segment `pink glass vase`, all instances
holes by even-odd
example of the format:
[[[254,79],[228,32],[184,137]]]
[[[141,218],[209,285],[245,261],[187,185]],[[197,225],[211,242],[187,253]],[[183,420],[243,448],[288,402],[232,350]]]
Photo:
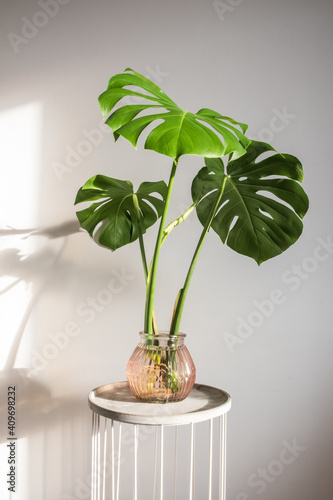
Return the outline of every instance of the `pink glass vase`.
[[[128,362],[126,371],[128,383],[134,396],[140,400],[147,402],[155,402],[162,403],[180,401],[186,398],[194,385],[196,374],[195,366],[191,356],[187,348],[184,343],[185,334],[179,334],[176,336],[172,336],[167,333],[160,333],[156,335],[149,335],[144,333],[140,333],[140,341]]]

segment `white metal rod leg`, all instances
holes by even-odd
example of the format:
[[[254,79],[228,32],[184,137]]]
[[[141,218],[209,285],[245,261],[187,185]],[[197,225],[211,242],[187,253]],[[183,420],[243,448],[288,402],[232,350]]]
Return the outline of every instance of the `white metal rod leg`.
[[[219,500],[225,500],[226,496],[226,434],[227,416],[226,414],[219,417],[220,431],[220,451],[219,456],[220,454],[219,481]]]
[[[175,447],[174,466],[174,500],[176,500],[176,495],[177,477],[177,460],[178,442],[178,426],[176,426],[175,429]]]
[[[154,467],[153,486],[153,493],[152,500],[155,500],[156,485],[157,467],[157,462],[158,444],[158,428],[156,425],[155,430],[155,442],[154,461]]]
[[[101,445],[100,424],[100,415],[97,415],[97,465],[96,469],[97,479],[97,500],[100,500],[101,482],[100,463],[101,449]]]
[[[117,464],[117,477],[116,496],[116,500],[119,500],[120,482],[120,476],[121,456],[121,436],[122,428],[121,424],[119,424],[118,437],[118,445]],[[112,459],[113,461],[113,456]]]
[[[138,466],[138,462],[137,458],[138,452],[138,425],[134,425],[134,481],[133,496],[133,500],[137,500],[137,489],[138,469],[137,471]]]
[[[164,480],[163,473],[164,466],[163,462],[164,444],[164,427],[163,424],[160,428],[160,500],[163,500],[163,478]]]
[[[96,416],[95,412],[92,412],[92,447],[91,454],[92,452],[91,480],[91,500],[96,500],[95,487],[95,480],[94,482],[95,475],[96,463],[97,459],[95,451],[96,451]]]
[[[195,446],[194,439],[194,424],[192,423],[190,424],[191,428],[191,432],[190,443],[191,441],[190,448],[190,477],[189,500],[194,500],[194,444]]]
[[[212,418],[209,422],[209,470],[208,491],[208,500],[212,500],[212,480],[213,460],[213,420]]]
[[[105,500],[106,477],[106,460],[107,440],[107,425],[108,419],[106,418],[104,418],[104,430],[103,449],[103,475],[102,494],[102,500]]]
[[[111,433],[111,500],[115,500],[115,473],[114,458],[115,454],[114,449],[114,421],[110,419]]]

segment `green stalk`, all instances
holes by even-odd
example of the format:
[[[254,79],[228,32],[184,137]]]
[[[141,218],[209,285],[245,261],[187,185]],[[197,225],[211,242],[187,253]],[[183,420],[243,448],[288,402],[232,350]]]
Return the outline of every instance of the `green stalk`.
[[[197,205],[201,197],[199,196],[195,201],[180,217],[176,219],[167,226],[163,231],[163,236],[161,244],[163,244],[166,238],[171,232],[171,231],[188,217],[192,212]]]
[[[136,193],[133,196],[133,203],[135,208],[138,233],[140,249],[141,256],[146,284],[147,284],[148,277],[149,271],[148,273],[148,268],[145,250],[143,238],[143,234],[141,222],[141,214],[138,201]],[[153,329],[155,334],[159,333],[158,332],[156,320],[154,310],[152,313]]]
[[[163,237],[163,233],[167,214],[171,196],[172,189],[174,181],[177,164],[174,160],[172,167],[168,187],[164,210],[162,216],[157,237],[154,253],[151,265],[148,273],[147,284],[146,304],[145,311],[145,318],[144,331],[149,334],[152,334],[153,328],[153,320],[154,298],[157,270],[159,255]]]
[[[193,256],[183,287],[180,291],[175,313],[173,317],[170,329],[170,335],[178,335],[180,323],[186,297],[190,283],[194,270],[196,264],[202,247],[206,236],[210,228],[222,198],[228,176],[225,176],[222,184],[220,193],[217,201],[212,211],[211,215],[207,221],[202,232]]]
[[[141,257],[144,271],[145,279],[147,283],[148,275],[148,269],[147,262],[144,245],[143,239],[143,235],[141,223],[141,215],[138,201],[137,196],[135,193],[133,196],[133,203],[135,208],[136,214],[136,220],[137,224],[139,241]]]

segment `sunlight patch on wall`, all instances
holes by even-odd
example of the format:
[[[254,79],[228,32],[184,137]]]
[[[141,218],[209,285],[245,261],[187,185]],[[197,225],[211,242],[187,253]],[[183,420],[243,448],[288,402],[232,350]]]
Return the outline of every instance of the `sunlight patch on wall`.
[[[2,227],[9,225],[16,228],[25,228],[34,223],[38,212],[38,186],[41,152],[42,112],[42,104],[38,102],[33,102],[22,106],[0,112],[0,132],[2,140],[1,153],[2,174],[3,178],[0,187],[1,212],[0,219]]]
[[[15,346],[25,321],[31,300],[31,278],[34,270],[27,264],[36,250],[36,244],[33,238],[27,238],[27,231],[37,224],[39,207],[38,202],[39,178],[41,165],[42,127],[42,121],[43,113],[42,104],[38,102],[32,102],[27,104],[0,112],[0,133],[2,140],[2,144],[0,153],[2,181],[0,185],[0,306],[1,310],[0,323],[1,338],[0,361],[0,369],[9,369],[14,367],[15,355]]]

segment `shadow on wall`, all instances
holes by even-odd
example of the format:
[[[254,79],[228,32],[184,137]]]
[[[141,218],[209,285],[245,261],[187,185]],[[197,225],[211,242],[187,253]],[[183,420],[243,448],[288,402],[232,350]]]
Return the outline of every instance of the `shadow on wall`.
[[[7,354],[0,376],[0,413],[4,416],[0,434],[0,448],[6,460],[11,452],[22,465],[17,471],[18,475],[14,481],[18,498],[57,498],[50,496],[50,489],[56,495],[67,490],[71,490],[73,477],[77,477],[83,462],[89,467],[89,441],[86,436],[90,414],[86,401],[81,398],[56,398],[52,393],[52,389],[41,383],[33,376],[30,368],[17,368],[17,355],[31,315],[44,289],[53,277],[63,271],[63,264],[58,265],[69,236],[81,232],[78,222],[74,220],[62,224],[41,229],[37,228],[20,229],[8,228],[0,229],[0,240],[3,244],[0,253],[0,298],[4,299],[22,285],[29,288],[29,300],[24,300],[22,310],[16,307],[15,301],[10,297],[17,327],[11,331],[11,337],[7,338],[10,329],[3,328],[1,343],[3,348],[7,345]],[[40,245],[36,236],[51,240],[60,239],[56,250],[50,245]],[[28,245],[29,251],[23,250],[26,246],[25,241],[29,240]]]
[[[59,225],[48,227],[44,229],[22,229],[18,230],[12,228],[0,229],[0,237],[4,238],[6,237],[21,236],[23,240],[36,236],[41,236],[50,239],[62,238],[62,244],[56,255],[52,249],[48,248],[39,249],[30,255],[24,255],[19,247],[3,249],[0,253],[0,275],[9,277],[13,280],[0,290],[0,297],[11,290],[20,283],[24,282],[32,285],[32,297],[22,317],[14,339],[11,344],[10,350],[5,365],[5,369],[9,370],[13,368],[26,326],[35,305],[44,287],[52,275],[66,245],[68,236],[77,233],[81,230],[78,221],[74,220]]]
[[[30,379],[28,369],[13,369],[0,372],[0,394],[1,398],[0,413],[6,416],[9,394],[15,395],[16,403],[14,410],[15,420],[8,421],[8,429],[0,434],[0,449],[4,458],[3,463],[7,462],[11,457],[11,463],[15,464],[11,470],[13,475],[9,477],[1,498],[7,498],[5,489],[12,488],[13,496],[19,500],[24,500],[28,498],[51,500],[75,497],[66,497],[65,492],[72,491],[77,479],[89,475],[90,466],[89,422],[91,418],[89,409],[85,400],[72,398],[54,398],[47,387],[34,380]],[[12,385],[8,386],[9,380]],[[9,475],[9,464],[7,469]]]
[[[72,398],[66,399],[52,398],[51,391],[44,385],[34,379],[30,378],[28,369],[16,368],[18,369],[5,370],[0,372],[0,384],[2,391],[6,390],[11,394],[15,401],[15,413],[17,417],[16,421],[12,420],[13,424],[12,434],[8,432],[9,435],[3,434],[0,437],[0,443],[6,442],[11,436],[15,436],[17,431],[17,437],[21,439],[25,437],[37,434],[48,428],[60,423],[74,419],[79,411],[88,414],[86,401],[82,401],[82,398],[76,400]],[[8,399],[6,394],[3,394],[0,405],[0,414],[7,414]],[[8,386],[8,381],[10,381],[11,386]]]

